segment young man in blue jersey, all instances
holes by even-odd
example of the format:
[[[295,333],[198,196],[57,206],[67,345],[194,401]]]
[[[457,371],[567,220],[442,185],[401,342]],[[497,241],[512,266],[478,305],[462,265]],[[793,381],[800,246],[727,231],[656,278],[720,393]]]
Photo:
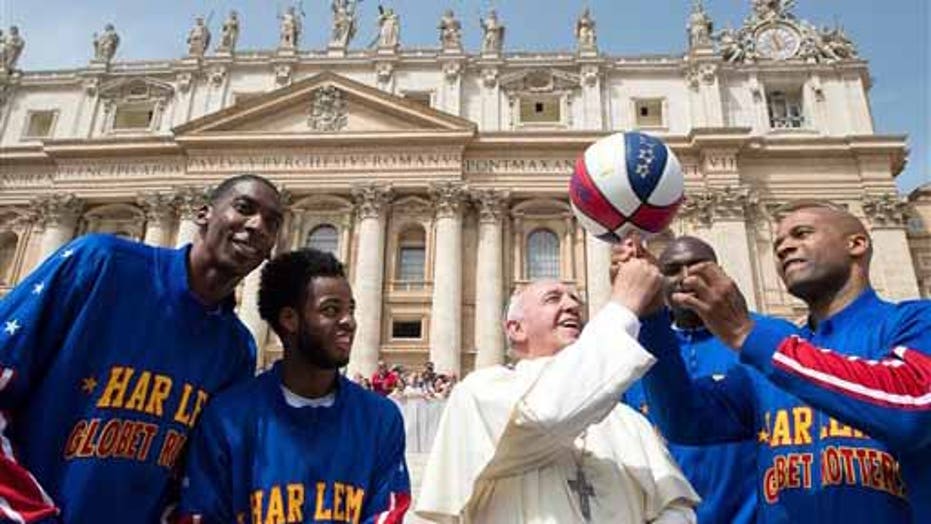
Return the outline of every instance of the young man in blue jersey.
[[[730,374],[722,381],[693,380],[687,375],[668,323],[656,318],[645,321],[641,333],[646,345],[660,358],[644,382],[655,419],[669,440],[696,445],[756,437],[758,442],[757,482],[762,522],[931,522],[931,301],[919,300],[892,303],[881,300],[870,285],[869,270],[872,242],[862,223],[848,212],[823,202],[800,202],[787,207],[779,220],[774,245],[778,272],[790,293],[807,303],[810,317],[802,328],[750,315],[738,289],[717,265],[709,262],[693,266],[672,297],[673,304],[694,310],[717,337],[740,354],[740,360],[754,370]]]
[[[2,452],[0,456],[0,522],[158,522],[169,500],[180,454],[205,402],[215,392],[250,377],[254,368],[254,341],[234,313],[233,291],[240,280],[268,257],[283,217],[278,192],[268,180],[247,174],[221,182],[196,217],[200,230],[193,244],[179,249],[157,248],[107,235],[89,235],[76,239],[55,252],[0,302],[0,321],[6,328],[0,335],[0,395]]]
[[[338,368],[347,365],[356,326],[352,293],[342,265],[331,255],[310,248],[276,256],[263,270],[259,294],[259,312],[281,338],[285,357],[264,374],[216,398],[205,411],[189,452],[179,511],[184,524],[222,524],[242,522],[331,522],[400,523],[410,503],[410,485],[405,459],[404,427],[399,410],[392,401],[365,390],[341,375]]]
[[[698,524],[726,523],[731,524],[751,524],[756,522],[756,439],[747,439],[718,445],[696,446],[669,444],[668,448],[703,501],[696,509]],[[677,289],[690,268],[702,262],[717,262],[717,257],[711,245],[695,237],[683,236],[673,240],[660,255],[658,265],[663,278],[663,291],[683,361],[691,377],[709,377],[713,380],[721,380],[738,364],[737,355],[713,336],[703,324],[701,318],[691,310],[671,304],[671,296]],[[637,382],[624,394],[624,401],[652,420],[652,410],[641,382]]]

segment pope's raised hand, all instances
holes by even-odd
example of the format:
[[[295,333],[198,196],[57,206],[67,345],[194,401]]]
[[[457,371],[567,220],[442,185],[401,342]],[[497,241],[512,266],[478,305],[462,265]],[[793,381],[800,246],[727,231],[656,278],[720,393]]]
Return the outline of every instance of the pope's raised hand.
[[[631,257],[612,265],[613,278],[611,298],[626,307],[639,317],[644,317],[656,311],[662,303],[662,296],[661,292],[663,279],[655,263],[644,257]]]

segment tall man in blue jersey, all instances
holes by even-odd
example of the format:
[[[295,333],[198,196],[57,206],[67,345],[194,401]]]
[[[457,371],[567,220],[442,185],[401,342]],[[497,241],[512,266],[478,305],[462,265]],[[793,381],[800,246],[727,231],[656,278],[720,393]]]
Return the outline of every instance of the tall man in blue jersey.
[[[76,239],[49,257],[0,303],[0,398],[2,441],[0,456],[0,522],[141,522],[158,522],[170,496],[176,463],[207,399],[215,392],[252,375],[254,367],[254,341],[234,313],[233,291],[240,280],[269,256],[283,217],[277,189],[262,177],[244,175],[221,182],[195,217],[200,230],[193,244],[179,249],[157,248],[107,235],[90,235]]]
[[[744,439],[755,434],[759,443],[757,481],[762,522],[931,522],[931,301],[920,300],[892,303],[881,300],[870,285],[869,272],[872,242],[862,223],[848,212],[823,202],[800,202],[789,206],[779,220],[774,245],[778,272],[790,293],[807,303],[810,315],[804,328],[750,315],[737,287],[714,262],[693,266],[672,297],[673,304],[694,310],[715,335],[740,355],[740,361],[756,370],[730,374],[720,382],[692,380],[686,372],[668,324],[654,318],[643,324],[644,345],[659,355],[659,362],[644,382],[655,418],[670,441],[697,444]]]
[[[703,501],[695,510],[699,524],[751,524],[756,520],[756,483],[754,479],[756,467],[756,443],[754,438],[739,442],[730,442],[717,445],[696,446],[669,444],[668,448]],[[695,237],[683,236],[674,239],[660,255],[658,263],[664,281],[663,290],[681,352],[681,357],[691,377],[707,377],[715,381],[722,380],[734,366],[739,365],[736,354],[714,337],[703,324],[701,318],[692,311],[670,303],[670,297],[677,289],[690,268],[702,262],[717,262],[716,254],[710,245]],[[623,395],[625,402],[652,419],[651,409],[642,383],[638,382]]]
[[[331,255],[310,248],[276,256],[263,270],[259,294],[259,312],[280,337],[284,347],[284,357],[267,372],[215,399],[205,412],[189,453],[180,509],[182,522],[191,524],[340,522],[400,524],[410,503],[410,484],[404,456],[404,430],[400,412],[392,401],[360,387],[340,374],[338,369],[348,363],[356,326],[352,293],[341,264]]]

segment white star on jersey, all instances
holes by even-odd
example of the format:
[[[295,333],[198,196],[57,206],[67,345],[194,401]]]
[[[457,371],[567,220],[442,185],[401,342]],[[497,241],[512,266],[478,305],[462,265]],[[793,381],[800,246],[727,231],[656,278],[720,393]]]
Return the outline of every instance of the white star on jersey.
[[[74,253],[74,250],[69,248],[62,253],[62,258],[67,258],[71,257]]]
[[[45,284],[41,282],[39,283],[34,285],[33,287],[32,294],[37,295],[41,294],[44,289],[45,285]]]
[[[5,324],[4,331],[11,336],[15,334],[21,327],[16,319],[12,319],[14,320],[4,322]]]

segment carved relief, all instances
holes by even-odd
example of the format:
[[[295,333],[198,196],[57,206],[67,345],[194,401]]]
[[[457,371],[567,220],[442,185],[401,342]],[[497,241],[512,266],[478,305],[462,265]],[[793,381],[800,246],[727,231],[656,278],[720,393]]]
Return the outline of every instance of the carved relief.
[[[375,65],[375,71],[376,77],[378,82],[382,84],[386,84],[390,81],[392,76],[394,72],[394,64],[391,62],[377,62]]]
[[[483,85],[487,88],[493,88],[497,85],[498,81],[498,77],[499,73],[497,68],[485,68],[481,70],[481,76]]]
[[[319,89],[314,92],[310,110],[309,126],[316,131],[329,132],[339,131],[347,126],[348,116],[348,105],[341,90],[334,86],[327,86]]]
[[[694,64],[687,69],[686,74],[687,81],[690,87],[697,90],[701,82],[709,86],[714,83],[717,72],[717,65],[714,63],[707,63]]]
[[[280,64],[275,66],[274,71],[276,84],[280,86],[288,85],[291,83],[293,70],[292,66],[289,64]]]
[[[208,73],[208,79],[211,85],[217,87],[221,86],[227,75],[227,70],[226,66],[216,65],[211,68]]]
[[[903,226],[907,223],[909,211],[907,199],[900,197],[893,193],[886,193],[878,195],[864,194],[862,204],[863,210],[873,226],[892,226],[899,227]]]
[[[443,63],[443,70],[444,76],[447,81],[451,83],[455,82],[459,77],[462,71],[462,63],[460,62],[451,61]]]
[[[435,212],[437,217],[446,217],[458,215],[461,209],[462,204],[467,196],[466,187],[462,182],[437,182],[430,185],[428,192],[434,206]]]
[[[192,85],[193,81],[193,74],[190,72],[182,72],[177,75],[176,79],[176,83],[178,91],[183,93],[187,93],[190,89]]]
[[[596,85],[597,82],[600,76],[600,68],[596,65],[582,65],[580,72],[580,77],[583,84],[590,87]]]
[[[355,203],[357,214],[360,220],[368,218],[379,218],[384,212],[393,194],[393,190],[389,184],[382,184],[373,182],[354,185],[351,190],[352,197]]]

